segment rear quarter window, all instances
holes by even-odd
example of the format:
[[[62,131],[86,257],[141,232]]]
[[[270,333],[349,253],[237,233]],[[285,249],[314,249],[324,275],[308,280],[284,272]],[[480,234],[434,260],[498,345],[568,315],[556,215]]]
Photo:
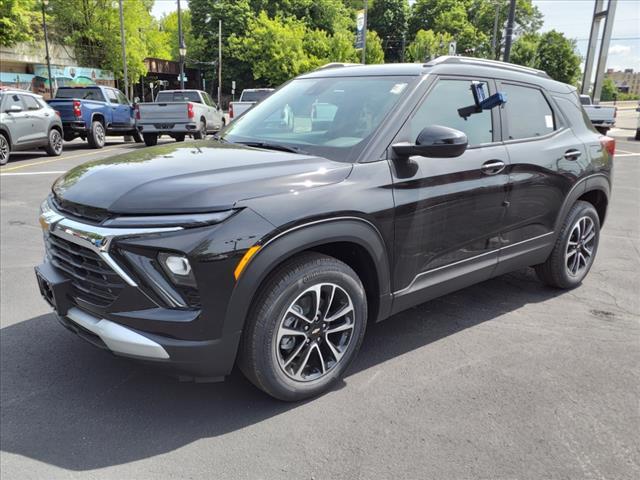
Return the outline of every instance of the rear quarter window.
[[[574,128],[596,132],[589,118],[580,101],[574,96],[565,95],[563,96],[553,96],[554,100],[562,112],[569,122],[572,128]]]

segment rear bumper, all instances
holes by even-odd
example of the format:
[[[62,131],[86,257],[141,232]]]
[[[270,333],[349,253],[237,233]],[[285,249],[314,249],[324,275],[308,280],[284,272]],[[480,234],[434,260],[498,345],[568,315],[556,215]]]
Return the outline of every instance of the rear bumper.
[[[198,127],[197,123],[193,122],[182,123],[160,122],[156,122],[154,123],[142,123],[135,125],[139,132],[150,134],[165,134],[169,135],[174,134],[192,134],[197,131]]]
[[[86,134],[88,130],[84,122],[82,121],[63,121],[62,124],[64,133]]]

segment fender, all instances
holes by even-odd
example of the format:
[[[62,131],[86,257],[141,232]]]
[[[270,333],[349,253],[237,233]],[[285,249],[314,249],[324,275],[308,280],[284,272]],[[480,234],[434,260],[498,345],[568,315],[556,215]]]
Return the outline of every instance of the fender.
[[[10,133],[9,133],[8,129],[2,128],[0,128],[0,132],[4,134],[7,139],[9,143],[10,147],[14,146],[13,145]]]
[[[389,262],[387,252],[382,236],[376,227],[368,221],[359,217],[342,217],[316,221],[293,227],[266,240],[261,249],[250,262],[240,278],[231,296],[225,318],[223,335],[232,338],[233,334],[242,330],[252,301],[260,285],[275,267],[297,253],[319,245],[335,242],[352,242],[364,247],[372,258],[377,271],[380,301],[380,306],[377,320],[387,317],[391,307]]]
[[[576,183],[567,195],[555,221],[554,230],[556,233],[555,238],[559,233],[563,222],[571,208],[578,199],[587,192],[597,190],[602,191],[606,196],[608,201],[610,197],[611,186],[607,176],[601,173],[597,173],[583,178]]]

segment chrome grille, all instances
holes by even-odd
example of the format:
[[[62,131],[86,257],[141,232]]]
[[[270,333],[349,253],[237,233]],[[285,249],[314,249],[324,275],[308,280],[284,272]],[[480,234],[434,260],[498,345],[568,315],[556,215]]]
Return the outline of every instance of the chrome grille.
[[[53,265],[60,270],[71,280],[75,298],[100,307],[107,307],[116,299],[126,284],[121,278],[97,253],[90,249],[64,239],[50,233],[45,238],[47,253]]]

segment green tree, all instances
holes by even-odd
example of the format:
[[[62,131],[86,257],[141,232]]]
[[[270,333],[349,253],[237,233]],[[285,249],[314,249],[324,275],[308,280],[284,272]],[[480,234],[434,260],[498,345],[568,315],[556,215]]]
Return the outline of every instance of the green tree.
[[[336,32],[351,29],[353,21],[353,12],[340,0],[250,0],[253,11],[257,14],[264,10],[270,18],[281,17],[293,17],[305,23],[305,25],[311,29],[317,29],[324,30],[331,34]]]
[[[164,16],[160,21],[160,30],[163,36],[164,47],[168,49],[168,56],[158,58],[167,58],[175,61],[179,61],[178,17],[176,10]],[[186,63],[191,64],[190,59],[195,59],[201,54],[204,49],[204,41],[203,37],[194,35],[192,26],[191,13],[188,9],[182,12],[182,25],[183,37],[187,51]]]
[[[385,54],[385,60],[388,62],[396,62],[400,61],[402,57],[403,39],[406,32],[409,13],[409,5],[407,0],[373,0],[371,7],[368,11],[367,25],[369,29],[373,30],[381,37]]]
[[[537,53],[540,42],[540,35],[535,33],[529,33],[518,38],[513,44],[510,58],[510,62],[513,63],[529,67],[536,68],[537,62]]]
[[[563,34],[554,30],[552,30],[541,35],[540,40],[536,54],[536,68],[543,70],[554,79],[558,81],[573,85],[578,79],[580,75],[580,57],[576,52],[576,45],[575,40],[567,39]]]
[[[382,41],[376,32],[369,29],[366,34],[366,43],[365,60],[366,64],[377,64],[384,63],[384,51],[382,45]]]
[[[447,55],[449,42],[454,39],[449,33],[436,33],[431,30],[419,30],[414,40],[407,48],[407,59],[414,62],[424,62],[441,55]]]
[[[610,78],[606,78],[603,83],[601,93],[601,101],[611,101],[618,97],[618,92],[617,87],[614,81]]]
[[[30,41],[41,38],[40,31],[41,16],[40,3],[35,0],[0,0],[0,45],[10,47],[19,42]]]

